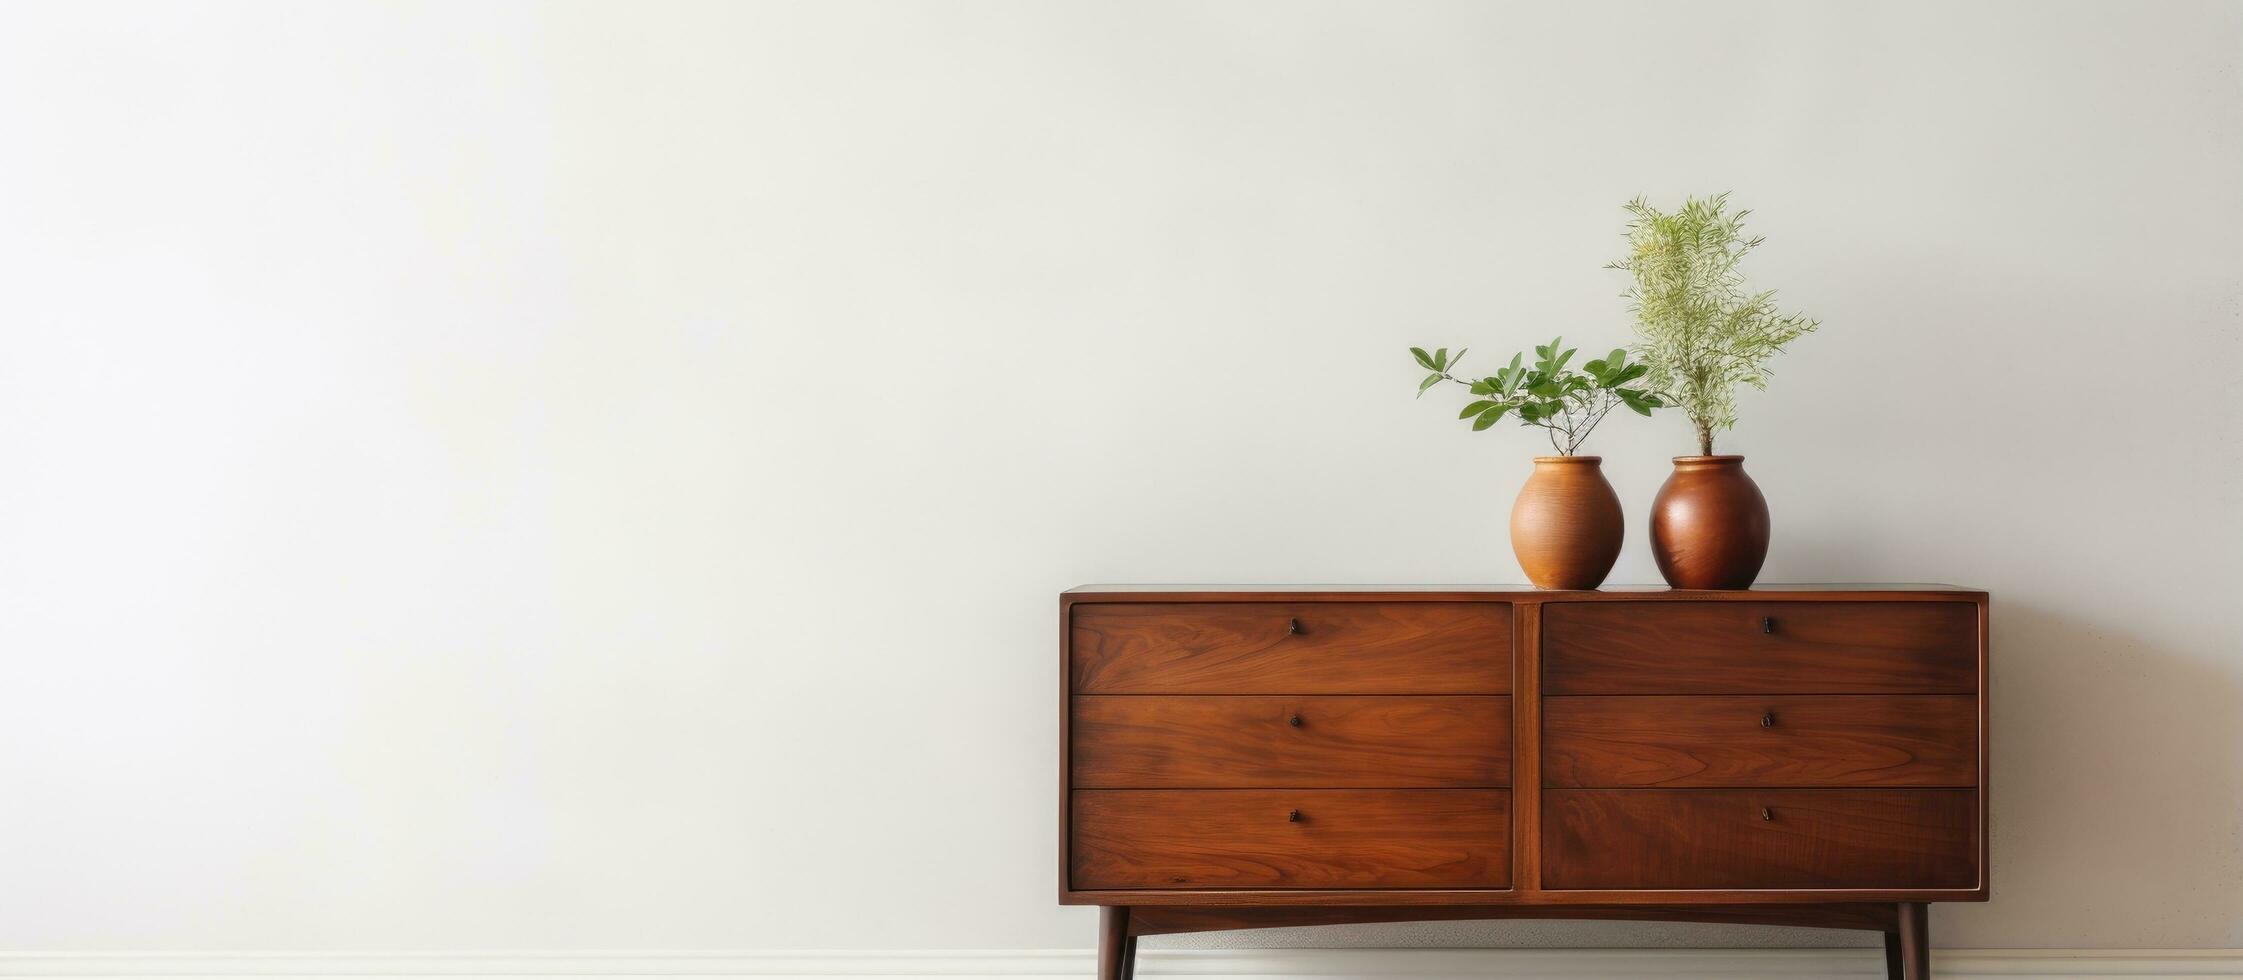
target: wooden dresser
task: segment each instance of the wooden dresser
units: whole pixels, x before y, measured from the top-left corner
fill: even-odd
[[[1128,977],[1138,935],[1271,926],[1440,919],[1597,918],[1809,925],[1881,931],[1891,977],[1928,977],[1927,902],[1986,900],[1987,594],[1938,585],[1828,585],[1704,593],[1651,588],[1549,593],[1521,588],[1115,586],[1077,588],[1061,595],[1061,903],[1101,905],[1100,977]]]

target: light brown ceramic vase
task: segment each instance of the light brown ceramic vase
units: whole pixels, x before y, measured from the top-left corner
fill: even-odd
[[[1535,468],[1516,499],[1509,532],[1517,559],[1533,585],[1545,589],[1594,589],[1602,583],[1617,559],[1623,541],[1624,523],[1620,500],[1601,472],[1601,456],[1556,456],[1535,458]]]
[[[1674,470],[1655,498],[1651,520],[1651,538],[1655,562],[1669,585],[1679,589],[1729,590],[1749,588],[1756,579],[1765,558],[1770,540],[1770,519],[1766,501],[1753,480],[1744,472],[1742,456],[1690,456],[1673,458]]]

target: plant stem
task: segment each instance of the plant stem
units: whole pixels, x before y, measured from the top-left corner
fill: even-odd
[[[1620,402],[1617,396],[1606,390],[1572,391],[1560,397],[1565,406],[1559,414],[1527,423],[1544,429],[1554,451],[1563,456],[1573,456],[1606,415]],[[1456,377],[1446,371],[1441,371],[1440,379],[1469,388],[1476,382]],[[1710,446],[1710,430],[1701,429],[1701,438]]]

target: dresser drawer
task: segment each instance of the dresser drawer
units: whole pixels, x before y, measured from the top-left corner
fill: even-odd
[[[1974,790],[1553,790],[1543,794],[1543,883],[1550,889],[1973,888],[1977,879],[1976,802]]]
[[[1977,784],[1977,702],[1974,696],[1842,695],[1834,696],[1680,696],[1550,697],[1543,703],[1544,785],[1555,787],[1852,787],[1857,786],[1968,787]]]
[[[1511,607],[1505,602],[1238,602],[1234,603],[1081,603],[1073,606],[1069,627],[1071,690],[1077,694],[1500,694],[1510,691]]]
[[[1511,699],[1495,696],[1085,696],[1073,699],[1073,785],[1077,788],[1187,788],[1496,787],[1509,785]]]
[[[1509,792],[1497,790],[1079,790],[1072,798],[1071,886],[1076,889],[1163,888],[1504,888],[1509,884]]]
[[[1978,614],[1976,604],[1960,602],[1612,602],[1548,604],[1543,614],[1544,691],[1553,695],[1600,694],[1894,693],[1967,694],[1977,692]]]

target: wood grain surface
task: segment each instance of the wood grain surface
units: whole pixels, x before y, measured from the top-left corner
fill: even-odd
[[[1070,672],[1074,694],[1502,694],[1510,692],[1511,605],[1500,602],[1258,602],[1254,603],[1076,603],[1071,607]]]
[[[1553,456],[1535,458],[1533,471],[1515,499],[1509,525],[1512,548],[1522,570],[1538,588],[1565,590],[1593,589],[1600,585],[1613,567],[1624,540],[1624,520],[1622,504],[1601,470],[1601,456]]]
[[[1544,694],[1803,694],[1882,693],[1971,694],[1977,690],[1978,608],[1970,602],[1743,602],[1555,602],[1543,606]]]
[[[1543,699],[1543,785],[1554,787],[1967,787],[1975,784],[1977,765],[1977,703],[1972,696],[1844,695],[1798,696],[1746,695],[1742,696],[1680,696],[1554,697]]]
[[[1542,886],[1551,889],[1649,889],[1969,888],[1977,881],[1974,791],[1949,789],[1901,790],[1774,789],[1770,790],[1605,790],[1551,789],[1544,791]]]
[[[1741,455],[1675,457],[1673,470],[1654,498],[1650,516],[1651,552],[1663,578],[1674,588],[1696,590],[1737,590],[1752,586],[1766,557],[1771,533],[1769,508],[1755,481],[1745,472]]]
[[[1078,788],[1369,788],[1501,787],[1508,784],[1511,765],[1511,699],[1496,696],[1085,696],[1074,698],[1074,786]]]
[[[1583,593],[1502,586],[1102,585],[1068,591],[1060,601],[1059,901],[1130,908],[1120,972],[1137,934],[1330,922],[1567,916],[1833,925],[1899,934],[1903,904],[1986,900],[1987,596],[1977,590],[1932,584],[1768,585],[1734,593],[1619,586]],[[1924,933],[1911,950],[1895,942],[1895,958],[1918,961]]]
[[[1077,790],[1073,799],[1074,848],[1070,874],[1075,889],[1152,888],[1500,888],[1508,885],[1509,793],[1496,790]]]

